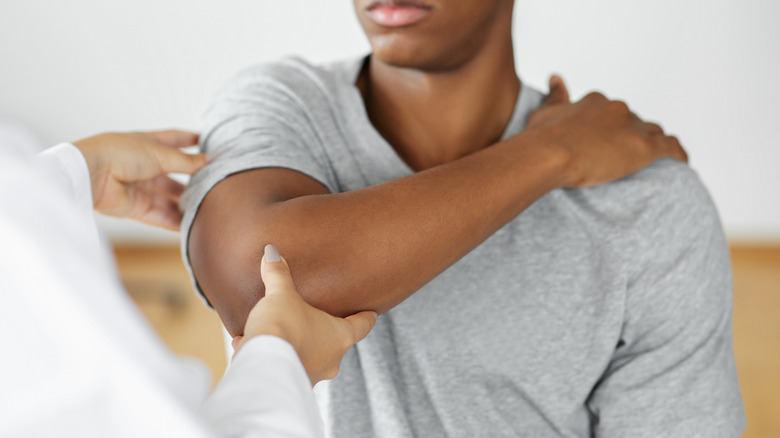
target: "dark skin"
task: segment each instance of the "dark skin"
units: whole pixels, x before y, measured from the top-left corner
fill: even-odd
[[[515,71],[513,45],[510,37],[513,2],[502,0],[428,3],[432,10],[429,16],[417,24],[403,30],[388,30],[374,23],[365,12],[371,1],[355,0],[356,12],[373,48],[371,61],[363,72],[357,84],[363,96],[372,123],[413,170],[422,170],[466,156],[498,141],[511,117],[520,88],[520,82]]]
[[[356,10],[374,51],[357,84],[362,94],[372,123],[416,172],[412,175],[356,191],[332,194],[316,180],[293,170],[276,168],[255,169],[235,174],[216,185],[205,198],[193,224],[188,247],[196,278],[232,335],[241,335],[248,313],[265,292],[257,267],[264,246],[271,241],[285,254],[300,294],[307,302],[334,315],[343,316],[367,309],[385,313],[427,283],[552,189],[591,186],[624,177],[663,157],[687,159],[676,138],[665,135],[659,126],[641,121],[623,104],[593,93],[577,103],[569,103],[566,88],[558,78],[551,79],[551,93],[543,106],[532,115],[527,130],[504,141],[497,142],[511,116],[520,87],[512,56],[511,27],[512,0],[443,0],[426,2],[427,16],[413,25],[387,29],[372,22],[365,12],[369,2],[356,0]]]

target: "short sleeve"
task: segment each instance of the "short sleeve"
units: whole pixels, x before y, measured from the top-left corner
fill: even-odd
[[[214,155],[212,161],[192,178],[180,202],[183,218],[181,226],[182,254],[193,281],[200,295],[204,296],[192,274],[187,249],[189,233],[199,206],[212,188],[230,175],[251,169],[277,167],[292,169],[312,177],[333,192],[339,192],[339,185],[315,125],[314,112],[323,110],[328,104],[321,91],[313,82],[306,63],[300,60],[290,59],[273,64],[256,66],[242,72],[228,82],[215,96],[203,114],[200,151]]]
[[[648,213],[637,231],[641,244],[626,296],[626,312],[621,337],[608,368],[589,399],[588,407],[593,417],[594,437],[738,437],[745,428],[745,420],[734,360],[731,324],[732,300],[732,280],[728,248],[715,208],[706,191],[694,173],[685,166],[679,165],[663,176],[663,187],[649,201]]]

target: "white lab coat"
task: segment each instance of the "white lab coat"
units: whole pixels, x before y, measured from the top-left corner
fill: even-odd
[[[238,354],[215,391],[209,397],[210,379],[204,366],[194,361],[175,357],[158,338],[122,288],[109,253],[99,240],[93,218],[89,175],[84,158],[75,146],[63,143],[36,156],[0,144],[0,358],[0,437],[195,437],[208,436],[323,437],[322,422],[307,376],[294,350],[284,339],[264,335],[249,341]]]

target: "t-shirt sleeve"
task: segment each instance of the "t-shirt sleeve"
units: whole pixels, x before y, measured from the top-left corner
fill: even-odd
[[[216,95],[203,113],[200,151],[212,155],[210,163],[192,178],[180,202],[183,218],[181,226],[182,254],[191,277],[201,297],[205,297],[192,274],[187,247],[190,229],[203,199],[216,184],[233,174],[252,169],[271,167],[288,168],[310,176],[322,184],[332,192],[338,192],[339,188],[327,155],[316,133],[313,120],[316,115],[312,109],[323,105],[322,93],[313,83],[302,62],[288,60],[277,64],[257,66],[244,71],[229,81]]]
[[[731,324],[732,300],[732,281],[728,247],[715,209],[706,191],[694,173],[686,168],[667,175],[663,190],[648,201],[656,204],[645,211],[652,211],[637,230],[641,245],[626,295],[626,313],[621,337],[609,366],[589,399],[588,406],[594,418],[594,435],[598,437],[738,437],[745,428],[745,420],[734,360]]]

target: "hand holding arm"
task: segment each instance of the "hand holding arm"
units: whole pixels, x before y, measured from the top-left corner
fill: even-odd
[[[286,261],[281,258],[275,248],[268,244],[261,265],[262,276],[266,286],[266,296],[258,302],[249,315],[244,334],[234,338],[233,345],[237,353],[225,375],[202,408],[202,420],[216,436],[245,436],[249,433],[254,436],[295,437],[324,437],[321,418],[310,385],[335,376],[344,353],[355,343],[364,338],[372,328],[376,320],[376,312],[362,312],[345,319],[335,318],[306,304],[296,292]]]
[[[193,155],[182,153],[178,148],[197,145],[198,134],[180,131],[159,131],[155,132],[121,133],[107,133],[72,142],[85,156],[91,177],[94,208],[104,214],[121,217],[127,217],[172,230],[178,230],[181,218],[177,203],[183,189],[183,185],[168,177],[167,173],[180,173],[193,174],[207,163],[204,154]]]
[[[279,254],[275,247],[268,245],[265,249],[265,255],[262,260],[261,273],[265,287],[265,297],[258,302],[250,313],[244,331],[244,335],[235,337],[233,341],[233,346],[237,353],[247,341],[256,336],[265,335],[273,335],[284,339],[290,343],[298,354],[309,376],[312,386],[321,380],[331,379],[336,376],[342,358],[349,348],[367,336],[376,322],[377,314],[372,311],[365,311],[343,318],[334,317],[307,304],[296,291],[287,263]]]
[[[661,158],[673,158],[687,163],[688,156],[676,137],[667,135],[658,124],[645,122],[635,115],[624,102],[610,100],[600,93],[591,93],[577,103],[570,103],[567,87],[559,76],[552,76],[549,83],[550,91],[543,105],[532,114],[527,123],[527,130],[548,130],[557,146],[564,150],[568,162],[562,187],[581,188],[610,182],[632,174]],[[599,117],[607,117],[612,123],[605,132],[587,128],[600,126]],[[604,134],[609,134],[612,138],[605,141]]]

